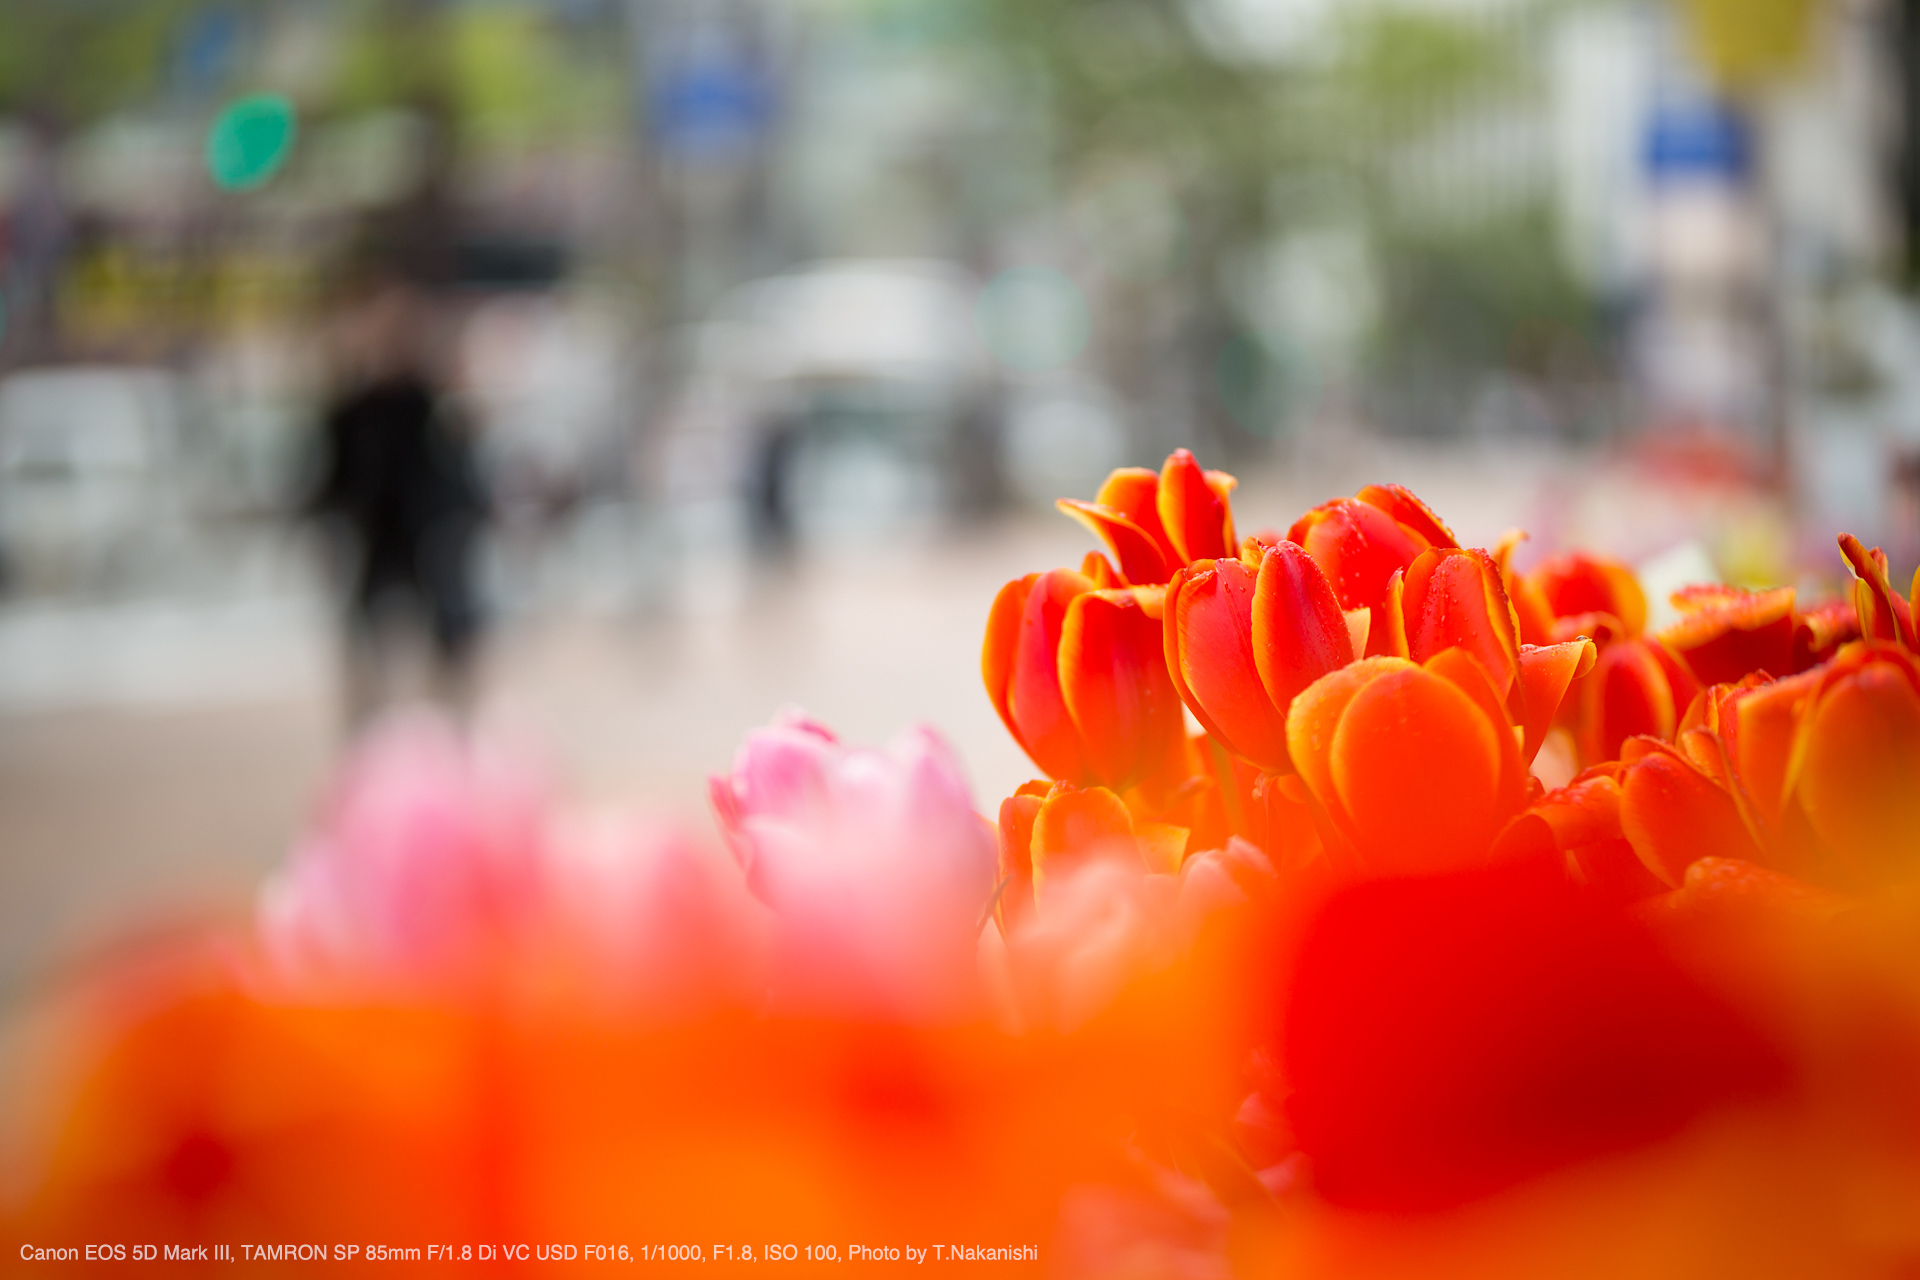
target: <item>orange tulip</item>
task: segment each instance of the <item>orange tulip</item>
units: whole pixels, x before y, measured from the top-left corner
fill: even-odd
[[[1854,642],[1823,668],[1778,681],[1758,677],[1708,690],[1682,727],[1675,746],[1640,737],[1627,741],[1617,773],[1621,789],[1620,826],[1639,858],[1666,886],[1680,886],[1690,864],[1704,857],[1734,858],[1847,892],[1889,887],[1920,875],[1920,660],[1891,644]]]
[[[1361,869],[1375,873],[1419,873],[1483,863],[1496,832],[1522,804],[1526,780],[1517,744],[1498,694],[1478,662],[1458,648],[1444,651],[1423,666],[1393,656],[1363,659],[1323,677],[1294,700],[1287,718],[1287,739],[1292,762],[1331,832],[1329,843],[1349,850]]]
[[[1459,647],[1474,657],[1493,684],[1496,695],[1504,701],[1511,692],[1518,675],[1520,645],[1517,618],[1505,590],[1497,564],[1486,551],[1438,547],[1419,554],[1407,568],[1398,590],[1391,590],[1386,623],[1394,650],[1422,664],[1446,649]],[[1399,609],[1392,608],[1396,594]]]
[[[1530,765],[1571,686],[1593,667],[1595,647],[1586,637],[1567,638],[1548,645],[1521,644],[1517,614],[1507,595],[1499,562],[1482,549],[1435,548],[1420,554],[1402,577],[1390,584],[1389,598],[1382,612],[1388,653],[1424,664],[1451,648],[1471,656],[1513,722],[1522,727],[1521,761]]]
[[[1405,570],[1423,550],[1458,546],[1451,532],[1430,509],[1409,491],[1397,485],[1363,487],[1355,497],[1335,499],[1308,512],[1288,530],[1288,540],[1305,548],[1326,573],[1342,609],[1375,608],[1385,601],[1393,573]],[[1384,652],[1384,638],[1376,634],[1368,653]]]
[[[1291,771],[1286,740],[1286,711],[1296,695],[1318,678],[1351,662],[1365,642],[1353,630],[1367,626],[1365,612],[1344,616],[1319,565],[1300,546],[1285,542],[1264,548],[1255,568],[1237,559],[1204,560],[1180,569],[1169,584],[1163,620],[1165,648],[1175,688],[1204,728],[1227,749],[1273,774]]]
[[[1645,737],[1629,742],[1622,772],[1620,817],[1621,829],[1645,867],[1667,888],[1681,887],[1691,864],[1705,856],[1756,861],[1761,855],[1730,791],[1675,748]]]
[[[1062,568],[1008,583],[997,596],[990,613],[982,663],[987,690],[1009,731],[1042,770],[1055,779],[1123,788],[1139,783],[1168,765],[1185,747],[1179,698],[1167,673],[1161,638],[1161,591],[1150,588],[1099,588],[1084,574]]]
[[[1238,482],[1229,473],[1202,470],[1190,452],[1181,448],[1169,456],[1159,474],[1143,468],[1124,468],[1112,472],[1092,502],[1061,498],[1057,505],[1101,537],[1112,551],[1124,583],[1136,586],[1164,584],[1180,566],[1199,560],[1232,555],[1236,546],[1229,494]]]

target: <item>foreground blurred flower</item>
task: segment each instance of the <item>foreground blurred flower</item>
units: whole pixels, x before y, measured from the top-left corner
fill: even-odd
[[[522,950],[541,920],[549,800],[545,785],[526,760],[496,746],[469,744],[446,724],[426,719],[399,720],[370,736],[345,763],[323,804],[316,827],[259,894],[261,943],[277,981],[302,991],[430,993],[474,986],[497,977],[497,967]]]
[[[1337,1205],[1374,1210],[1430,1209],[1458,1203],[1570,1161],[1667,1137],[1709,1107],[1767,1096],[1787,1081],[1782,1052],[1723,999],[1688,976],[1641,927],[1572,890],[1552,869],[1521,862],[1493,869],[1356,886],[1334,897],[1313,921],[1293,971],[1285,1044],[1289,1114],[1320,1194]]]
[[[994,885],[995,844],[990,827],[975,813],[965,780],[945,741],[930,729],[909,730],[884,751],[843,746],[825,727],[792,715],[749,735],[729,776],[713,778],[709,791],[720,825],[754,892],[775,914],[775,997],[786,1007],[804,1010],[850,1010],[915,1018],[952,1014],[972,999],[978,926]]]
[[[547,988],[573,998],[656,1009],[730,996],[749,987],[759,963],[760,910],[747,895],[737,868],[671,823],[630,811],[572,812],[554,806],[539,772],[524,755],[484,736],[469,740],[441,721],[417,717],[394,722],[368,736],[343,763],[313,831],[258,895],[258,932],[269,984],[278,994],[303,999],[443,999]]]

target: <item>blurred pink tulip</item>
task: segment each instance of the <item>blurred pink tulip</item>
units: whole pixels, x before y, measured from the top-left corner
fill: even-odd
[[[560,965],[560,979],[566,986],[618,1008],[670,1012],[748,1001],[764,984],[767,910],[749,895],[739,868],[711,842],[694,840],[676,825],[646,815],[618,810],[563,814],[553,825],[545,859],[549,955]]]
[[[747,736],[730,776],[711,779],[710,794],[720,825],[753,891],[775,913],[775,1000],[790,1008],[923,1019],[957,1014],[973,1001],[976,942],[983,913],[992,891],[997,846],[991,828],[975,813],[967,784],[946,742],[930,728],[909,729],[884,750],[846,747],[827,729],[794,714]]]
[[[315,828],[260,893],[258,916],[262,944],[275,980],[302,994],[401,996],[465,988],[489,976],[538,919],[549,793],[538,772],[524,760],[497,749],[467,743],[450,727],[430,719],[409,717],[377,729],[348,757],[324,801]]]

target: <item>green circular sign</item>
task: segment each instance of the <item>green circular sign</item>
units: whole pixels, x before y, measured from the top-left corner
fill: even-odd
[[[212,181],[222,190],[241,191],[256,188],[267,182],[280,169],[292,151],[296,130],[296,113],[291,101],[279,95],[256,95],[239,99],[227,105],[214,120],[206,142],[206,157]]]

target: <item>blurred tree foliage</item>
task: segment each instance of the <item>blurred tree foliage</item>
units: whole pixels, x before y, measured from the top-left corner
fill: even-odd
[[[134,103],[150,100],[171,73],[182,20],[203,6],[191,0],[8,0],[0,6],[0,110],[30,114],[57,126],[81,122]]]
[[[1560,0],[1515,6],[1497,20],[1385,3],[1343,3],[1315,48],[1287,54],[1235,49],[1195,19],[1203,0],[968,0],[972,35],[1041,77],[1060,168],[1068,181],[1122,158],[1141,161],[1167,179],[1184,227],[1184,268],[1168,286],[1184,288],[1198,317],[1189,334],[1197,383],[1219,400],[1299,374],[1275,351],[1266,370],[1250,370],[1244,265],[1293,231],[1338,226],[1363,236],[1380,294],[1360,376],[1367,385],[1468,383],[1490,367],[1537,375],[1556,363],[1551,349],[1571,345],[1590,352],[1601,340],[1597,309],[1568,274],[1557,249],[1549,165],[1533,188],[1495,198],[1476,191],[1476,173],[1453,175],[1452,209],[1423,196],[1409,176],[1424,164],[1446,188],[1449,139],[1507,113],[1543,119],[1549,103],[1542,53],[1545,26]],[[1259,431],[1244,411],[1224,416]],[[1427,422],[1417,429],[1447,429],[1452,422]]]

